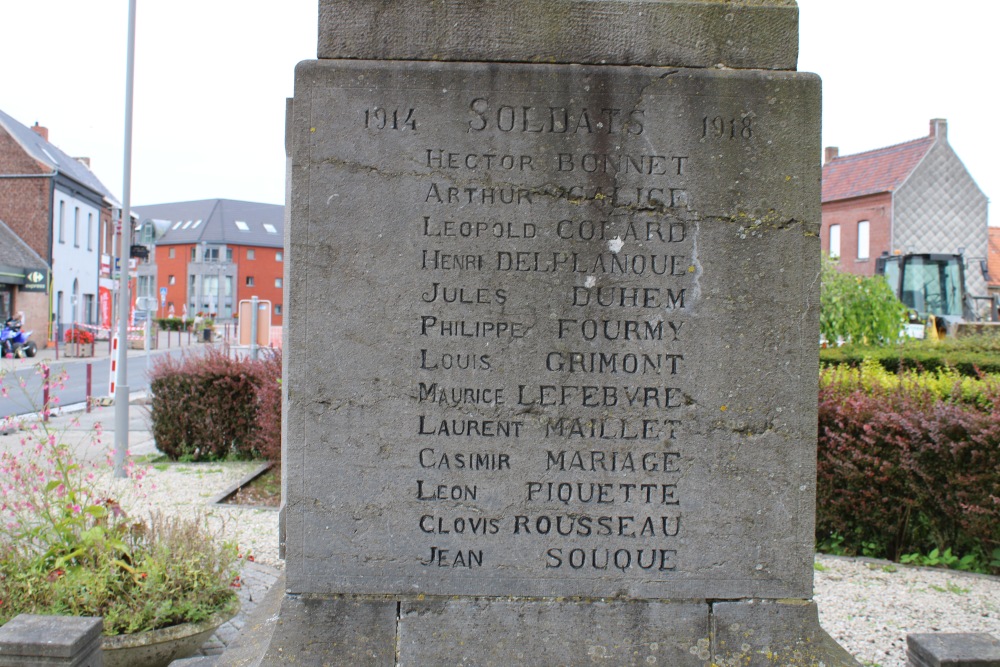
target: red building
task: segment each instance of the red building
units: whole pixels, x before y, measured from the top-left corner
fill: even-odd
[[[272,325],[280,326],[283,320],[284,232],[284,206],[223,199],[213,199],[133,207],[139,219],[136,241],[150,249],[150,262],[139,265],[136,297],[154,297],[157,304],[156,317],[195,317],[199,312],[219,323],[231,323],[238,314],[239,302],[254,297],[270,303]]]
[[[883,254],[934,253],[965,255],[967,292],[981,297],[987,293],[986,273],[988,236],[987,199],[947,141],[947,120],[931,119],[929,135],[911,141],[853,155],[839,156],[837,148],[827,148],[822,173],[822,248],[826,254],[837,259],[840,271],[861,275],[874,275],[876,258]]]

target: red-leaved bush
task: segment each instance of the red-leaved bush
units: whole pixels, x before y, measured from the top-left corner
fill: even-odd
[[[823,372],[835,375],[821,383],[819,402],[819,434],[817,508],[817,539],[821,544],[835,535],[847,553],[876,552],[894,560],[904,554],[950,548],[957,554],[989,554],[1000,545],[1000,382],[984,382],[983,394],[975,401],[964,400],[958,387],[951,398],[942,398],[917,382],[903,381],[894,386],[862,387],[843,375],[856,372],[843,367]]]
[[[281,352],[269,350],[264,359],[234,358],[215,348],[208,348],[203,355],[188,355],[178,359],[165,356],[156,361],[150,373],[152,397],[151,420],[157,447],[170,458],[194,461],[223,459],[229,457],[280,460],[281,398]]]

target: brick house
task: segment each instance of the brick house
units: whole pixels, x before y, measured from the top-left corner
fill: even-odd
[[[48,266],[46,290],[41,293],[26,294],[19,290],[19,302],[12,307],[25,313],[25,327],[35,329],[38,341],[44,339],[50,316],[60,330],[75,323],[102,324],[102,316],[110,317],[110,309],[101,308],[103,298],[110,307],[111,268],[110,259],[114,231],[112,221],[113,210],[121,205],[90,169],[88,158],[73,158],[48,141],[48,129],[37,124],[29,128],[0,110],[0,219]]]
[[[875,261],[881,254],[936,253],[965,255],[967,293],[977,296],[987,295],[986,275],[988,238],[987,199],[947,141],[947,120],[931,119],[929,136],[853,155],[839,156],[837,148],[826,148],[822,176],[822,246],[824,253],[837,258],[840,270],[858,275],[875,275]]]
[[[23,315],[27,330],[32,328],[35,322],[44,325],[47,309],[46,289],[49,267],[47,263],[6,225],[0,219],[0,324],[12,316]],[[44,330],[37,337],[36,344],[44,339]]]
[[[989,234],[988,271],[989,275],[989,294],[995,296],[1000,300],[1000,227],[989,227]]]
[[[271,325],[280,326],[283,320],[284,230],[284,206],[225,199],[211,199],[133,207],[140,220],[135,241],[150,248],[150,262],[139,265],[136,295],[156,298],[159,305],[156,317],[194,315],[200,311],[221,323],[232,322],[238,313],[238,303],[254,296],[271,303]]]

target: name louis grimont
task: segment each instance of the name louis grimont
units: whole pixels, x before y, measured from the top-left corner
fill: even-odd
[[[418,435],[454,437],[460,436],[471,437],[485,437],[520,438],[523,421],[498,420],[454,419],[438,419],[424,415],[418,415]]]

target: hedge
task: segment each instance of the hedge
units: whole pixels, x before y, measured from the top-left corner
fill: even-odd
[[[819,434],[816,538],[819,545],[835,543],[842,552],[899,559],[902,555],[950,549],[957,555],[973,555],[981,566],[989,563],[994,551],[1000,547],[1000,376],[982,377],[974,388],[960,378],[949,393],[942,390],[941,380],[906,372],[891,383],[876,380],[878,373],[886,373],[871,363],[861,368],[825,368],[821,373],[819,404]]]
[[[280,460],[281,402],[281,351],[270,351],[264,359],[231,358],[216,348],[206,348],[203,355],[186,355],[179,359],[164,355],[156,361],[150,373],[152,394],[151,421],[158,449],[172,459],[193,461],[216,460],[228,458],[263,458],[275,461]]]
[[[939,342],[921,341],[909,341],[901,345],[885,347],[871,347],[856,345],[820,349],[820,361],[823,366],[834,366],[842,364],[857,366],[866,358],[876,361],[892,373],[909,370],[937,371],[944,369],[953,369],[965,376],[976,376],[982,373],[1000,373],[1000,335],[953,339]]]
[[[175,317],[168,317],[166,318],[157,318],[156,322],[160,330],[165,331],[187,331],[187,321],[181,318]]]

